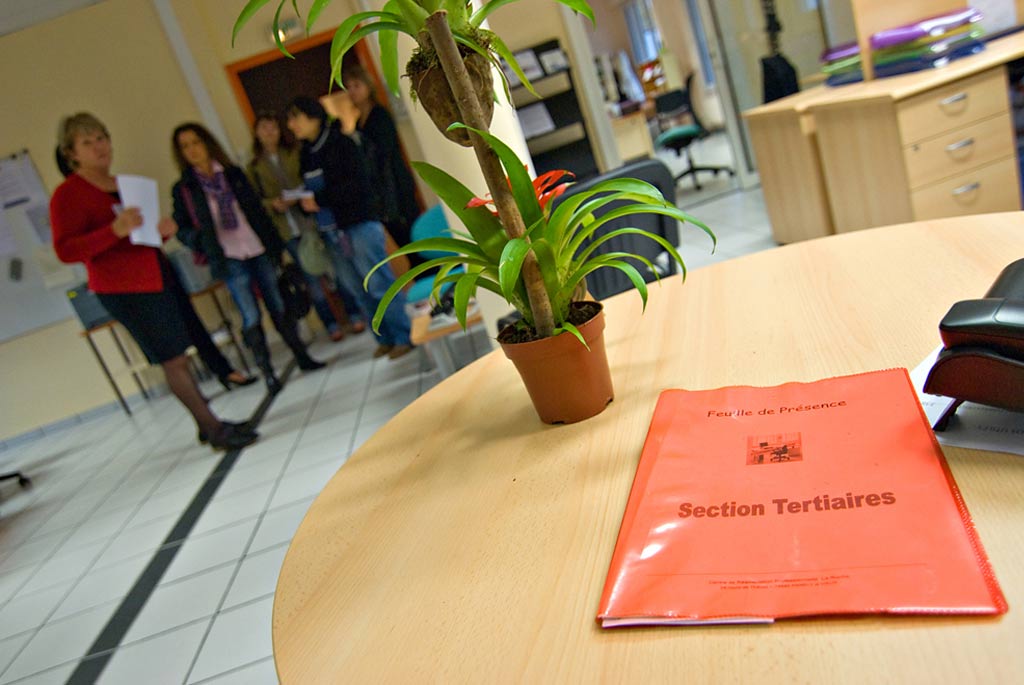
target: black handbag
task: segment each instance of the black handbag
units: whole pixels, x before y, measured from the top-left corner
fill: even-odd
[[[283,265],[278,281],[278,287],[284,303],[286,313],[295,320],[305,317],[311,309],[311,301],[306,280],[301,268],[296,263],[288,263]]]

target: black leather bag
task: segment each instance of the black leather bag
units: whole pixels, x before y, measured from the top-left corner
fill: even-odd
[[[294,263],[288,263],[283,265],[278,281],[278,285],[285,307],[287,314],[295,320],[301,319],[309,313],[311,306],[311,301],[305,277],[300,267]]]

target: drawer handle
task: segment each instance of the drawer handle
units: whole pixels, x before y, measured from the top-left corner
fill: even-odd
[[[952,195],[957,196],[980,189],[981,183],[979,182],[974,182],[972,183],[963,185],[957,188],[952,191]]]
[[[967,100],[968,94],[964,92],[960,93],[956,94],[939,101],[939,106],[946,106]]]
[[[970,137],[960,141],[946,146],[945,150],[948,152],[953,152],[973,145],[975,141]]]

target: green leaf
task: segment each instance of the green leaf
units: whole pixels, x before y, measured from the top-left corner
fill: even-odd
[[[409,22],[413,37],[415,38],[417,33],[424,28],[426,19],[434,10],[428,11],[413,0],[395,0],[403,17]]]
[[[695,220],[688,214],[672,205],[667,206],[640,204],[622,207],[612,210],[586,226],[585,228],[577,233],[567,249],[570,254],[575,254],[584,241],[605,223],[623,217],[639,214],[659,214],[673,218],[679,221],[691,221],[702,228],[712,239],[716,245],[716,238],[707,226]]]
[[[491,0],[475,12],[470,19],[471,23],[476,26],[480,26],[487,17],[496,10],[503,6],[518,0]],[[591,20],[592,25],[596,25],[594,15],[592,10],[585,0],[557,0],[576,12],[585,16]]]
[[[343,87],[341,75],[344,56],[353,46],[365,37],[380,31],[405,31],[404,27],[399,23],[381,20],[361,27],[352,33],[341,45],[338,50],[338,56],[336,60],[332,59],[332,68],[331,79]],[[332,44],[332,55],[335,51],[334,43]]]
[[[439,267],[452,260],[458,260],[454,257],[444,257],[427,261],[410,269],[395,280],[382,297],[372,320],[372,327],[375,332],[379,332],[379,328],[387,308],[402,289],[419,275],[434,268]],[[377,270],[386,264],[398,254],[394,253],[373,267],[364,279],[363,286],[366,290],[371,276]]]
[[[673,245],[663,237],[646,230],[630,227],[613,230],[592,241],[582,253],[578,256],[576,261],[580,264],[584,264],[589,257],[600,245],[621,235],[634,234],[641,235],[657,243],[664,248],[680,266],[683,279],[685,280],[686,268],[681,256]]]
[[[580,206],[605,193],[616,194],[616,197],[602,201],[600,197],[588,205],[589,208],[598,207],[619,199],[631,199],[648,202],[669,204],[655,187],[648,183],[632,178],[618,178],[603,182],[588,191],[572,195],[560,203],[549,219],[549,240],[554,241],[553,235],[563,235],[571,223],[577,223],[575,219],[584,217],[594,210],[590,209],[579,211]]]
[[[481,275],[480,273],[467,273],[458,280],[455,285],[453,297],[453,307],[461,327],[465,330],[467,326],[467,311],[469,300],[476,293],[477,287],[477,282]]]
[[[565,331],[575,336],[583,345],[589,352],[590,350],[589,346],[577,327],[568,321],[564,321],[560,328]]]
[[[474,193],[446,172],[426,162],[411,162],[412,166],[418,174],[465,226],[483,252],[495,266],[500,259],[507,237],[499,219],[484,207],[467,208],[467,204],[475,197]]]
[[[275,13],[273,24],[273,36],[277,47],[282,54],[294,60],[294,57],[286,48],[281,38],[279,29],[281,12],[285,4],[285,0],[282,0]]]
[[[271,0],[249,0],[240,13],[233,27],[231,44],[234,46],[235,41],[240,31],[257,12]]]
[[[400,95],[400,75],[398,57],[398,33],[391,31],[382,31],[379,36],[380,59],[384,78],[388,88],[396,96]]]
[[[453,36],[456,42],[469,48],[487,60],[489,64],[497,68],[501,76],[501,80],[506,97],[510,99],[509,86],[499,63],[492,53],[467,34],[461,31],[457,31],[453,30]],[[493,98],[497,101],[496,94]]]
[[[561,283],[559,277],[559,271],[556,258],[551,245],[544,239],[532,241],[529,245],[536,255],[543,282],[557,319],[560,315],[564,318],[565,313],[559,314],[563,308],[567,313],[567,299],[565,303],[558,302],[561,288]]]
[[[590,273],[600,268],[616,268],[626,274],[639,293],[645,310],[648,296],[647,285],[637,269],[629,263],[616,258],[614,254],[603,255],[591,261],[566,282],[565,292],[571,293],[579,282]],[[621,254],[631,258],[638,258],[637,256],[624,253],[614,253]]]
[[[491,38],[491,49],[507,62],[522,84],[530,93],[539,98],[540,96],[529,81],[518,62],[511,51],[498,35],[492,33]],[[499,66],[499,73],[504,74],[504,71]],[[506,96],[511,100],[506,88]]]
[[[515,287],[516,283],[520,278],[523,261],[530,250],[530,244],[519,237],[508,241],[500,258],[498,272],[501,289],[507,300],[511,301],[511,294]]]
[[[309,9],[309,13],[307,18],[306,29],[307,34],[311,33],[314,24],[324,9],[330,4],[332,0],[315,0]],[[296,12],[298,14],[297,9]]]
[[[532,182],[524,164],[512,150],[502,141],[488,132],[475,129],[460,123],[450,125],[449,130],[465,129],[474,132],[482,138],[498,156],[501,161],[510,182],[514,198],[524,221],[524,228],[532,225],[543,218],[543,213],[538,202]]]

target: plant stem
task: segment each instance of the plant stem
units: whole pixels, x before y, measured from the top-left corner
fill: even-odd
[[[464,123],[468,126],[485,131],[489,129],[459,50],[448,24],[446,11],[439,10],[427,18],[426,25],[441,66],[451,88]],[[506,179],[506,175],[497,155],[480,136],[470,131],[473,147],[486,182],[505,230],[509,238],[522,238],[525,233],[525,224]],[[548,337],[554,334],[554,321],[551,303],[547,293],[535,254],[531,250],[527,254],[522,267],[522,274],[537,334],[542,337]]]

